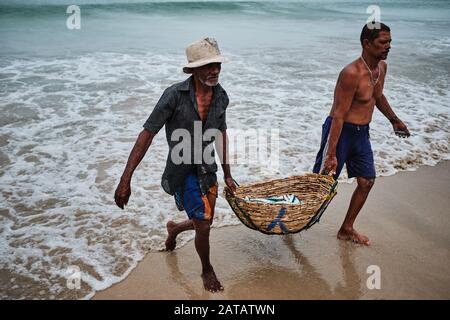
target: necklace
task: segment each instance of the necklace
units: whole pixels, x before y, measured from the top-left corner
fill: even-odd
[[[372,85],[375,86],[377,83],[380,77],[380,72],[378,73],[378,77],[374,80],[372,72],[369,67],[364,58],[361,55],[361,58],[368,71],[369,72]],[[379,69],[378,66],[377,64],[377,69]],[[367,85],[370,86],[370,83]]]

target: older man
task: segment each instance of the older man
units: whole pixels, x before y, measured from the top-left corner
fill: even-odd
[[[132,174],[144,156],[156,134],[165,125],[166,137],[169,147],[169,153],[161,184],[166,192],[174,196],[178,209],[187,211],[188,219],[180,223],[169,221],[167,225],[168,236],[165,244],[167,250],[175,250],[176,238],[180,232],[195,229],[195,246],[202,264],[202,278],[205,289],[212,292],[223,290],[223,287],[217,278],[209,258],[210,250],[209,241],[210,227],[213,221],[215,204],[217,196],[217,165],[214,160],[214,149],[210,147],[214,140],[218,140],[221,150],[217,150],[221,156],[225,184],[232,190],[236,190],[227,161],[226,109],[229,101],[226,91],[219,85],[219,76],[224,58],[221,54],[216,41],[211,38],[205,38],[188,46],[186,52],[188,63],[183,69],[185,73],[193,75],[189,78],[166,89],[144,125],[144,129],[139,135],[130,155],[125,169],[115,193],[115,202],[122,210],[128,202],[131,193],[130,184]],[[205,134],[215,130],[218,134]],[[180,142],[180,137],[186,140]]]
[[[390,28],[382,23],[378,26],[364,25],[360,37],[362,48],[362,55],[343,69],[338,78],[334,94],[334,102],[330,114],[323,125],[321,146],[316,158],[313,172],[317,173],[326,171],[337,179],[345,163],[349,177],[357,177],[357,186],[352,198],[344,221],[337,235],[340,240],[349,240],[369,246],[369,239],[356,231],[353,227],[354,221],[363,206],[374,183],[376,175],[372,150],[369,138],[369,128],[375,105],[391,123],[395,134],[406,137],[410,135],[406,126],[395,114],[383,93],[383,89],[388,66],[384,61],[387,57],[390,49],[391,37]]]

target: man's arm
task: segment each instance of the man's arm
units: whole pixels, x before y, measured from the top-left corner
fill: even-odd
[[[382,95],[380,97],[376,97],[376,105],[377,107],[388,120],[392,123],[393,123],[400,120],[399,119],[394,112],[390,106],[384,94],[380,94]]]
[[[338,80],[335,91],[335,98],[333,111],[331,115],[333,119],[328,139],[328,148],[326,152],[326,157],[324,163],[324,169],[328,174],[332,175],[336,173],[337,164],[336,151],[337,144],[340,136],[345,117],[350,109],[358,84],[359,79],[359,75],[354,66],[348,66],[341,73]]]
[[[382,88],[375,97],[376,101],[376,106],[382,113],[391,123],[393,127],[395,134],[402,137],[406,137],[410,136],[409,131],[404,123],[400,120],[392,109],[386,98],[383,93]],[[384,77],[386,76],[387,70],[387,64],[383,62],[382,65],[384,68]],[[384,78],[383,81],[384,83]]]
[[[385,96],[382,93],[381,97],[377,98],[376,101],[376,106],[391,123],[393,127],[395,134],[401,137],[409,137],[410,133],[407,127],[396,115],[390,106]]]
[[[115,192],[115,201],[118,206],[122,209],[124,209],[124,205],[128,203],[129,198],[131,194],[131,188],[130,186],[133,173],[145,155],[150,146],[152,141],[155,134],[145,129],[139,134],[139,135],[133,148],[129,156],[125,169],[123,173],[119,184]]]
[[[127,164],[123,173],[119,184],[115,192],[115,202],[122,210],[127,203],[131,194],[130,182],[134,171],[145,155],[154,137],[171,117],[176,106],[176,92],[172,87],[165,90],[157,103],[155,107],[143,126],[144,128],[139,135],[133,148],[129,156]]]
[[[229,159],[228,148],[228,138],[227,134],[226,129],[221,131],[221,134],[219,138],[222,141],[215,141],[218,142],[215,147],[219,149],[218,151],[219,157],[221,161],[221,164],[224,175],[224,179],[225,183],[232,192],[236,192],[236,186],[233,179],[231,175],[230,167],[228,159]]]

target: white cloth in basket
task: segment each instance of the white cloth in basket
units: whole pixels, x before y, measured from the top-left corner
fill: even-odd
[[[272,196],[265,198],[255,198],[245,197],[244,200],[248,202],[258,202],[270,204],[294,204],[298,205],[304,203],[298,197],[292,194],[285,194],[287,195],[276,196]]]

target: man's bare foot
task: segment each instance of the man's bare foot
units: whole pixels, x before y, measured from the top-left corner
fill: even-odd
[[[370,244],[369,238],[361,234],[360,234],[353,229],[347,229],[341,228],[337,234],[337,238],[341,240],[349,240],[359,244],[363,244],[364,245],[369,246]]]
[[[166,241],[165,240],[166,251],[172,251],[175,249],[176,245],[176,234],[174,234],[173,229],[175,228],[176,224],[175,222],[171,221],[170,221],[166,224],[167,232],[168,230],[168,235]]]
[[[202,273],[202,277],[205,290],[212,292],[223,291],[224,289],[220,282],[219,282],[213,269],[211,268],[210,270]]]

